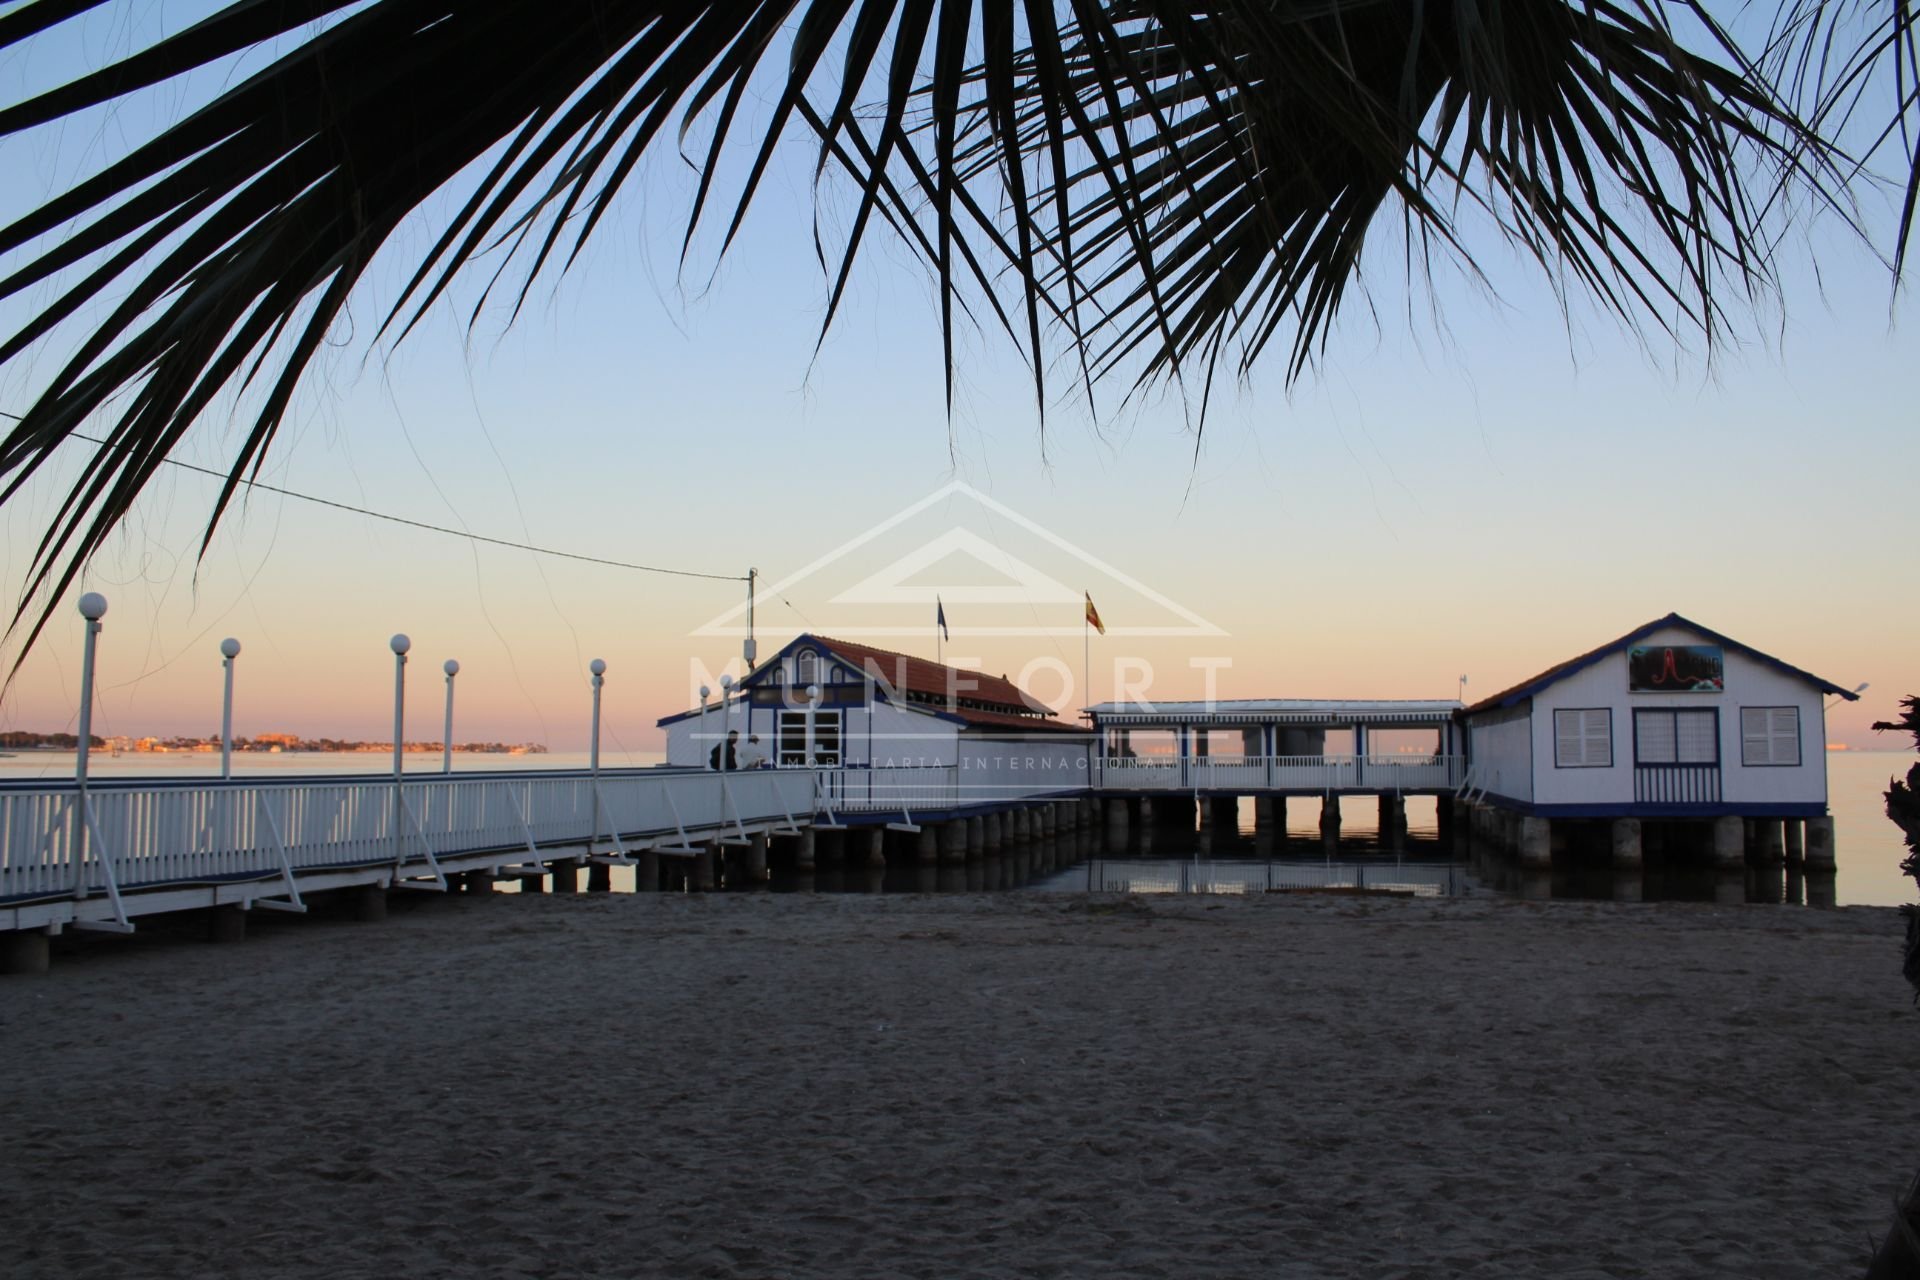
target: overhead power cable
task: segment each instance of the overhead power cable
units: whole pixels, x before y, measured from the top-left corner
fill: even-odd
[[[717,581],[742,582],[749,580],[747,575],[719,574],[627,562],[548,548],[474,533],[398,516],[243,478],[238,483],[250,489],[255,489],[405,526],[467,539],[471,541],[598,565],[636,571]],[[222,480],[227,479],[226,473],[171,458],[162,458],[166,464]],[[71,431],[70,438],[104,447],[115,448],[107,442]],[[0,410],[0,415],[20,422],[20,416]]]

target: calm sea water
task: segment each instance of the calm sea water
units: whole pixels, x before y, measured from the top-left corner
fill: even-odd
[[[1834,752],[1828,754],[1829,806],[1834,816],[1838,866],[1834,896],[1839,905],[1896,905],[1916,901],[1915,886],[1898,871],[1904,852],[1898,831],[1884,815],[1884,793],[1890,778],[1903,775],[1920,757],[1904,752]],[[236,777],[262,777],[385,772],[391,757],[374,753],[245,753],[235,759]],[[95,753],[89,765],[94,778],[215,776],[219,771],[217,754],[131,754],[114,757]],[[585,752],[521,756],[464,754],[455,757],[456,772],[585,768],[588,762]],[[0,758],[0,779],[73,776],[73,753],[23,752]],[[1362,848],[1375,827],[1377,808],[1372,798],[1354,797],[1342,804],[1343,834]],[[1413,798],[1408,801],[1408,825],[1414,851],[1437,835],[1436,809],[1432,799]],[[1318,841],[1318,803],[1296,801],[1288,807],[1288,837],[1309,844]],[[602,751],[603,768],[643,767],[663,762],[658,752],[624,753]],[[438,773],[440,756],[420,754],[405,757],[408,773]],[[1224,832],[1213,850],[1222,859],[1235,856]],[[1242,825],[1251,830],[1251,804],[1242,802]]]

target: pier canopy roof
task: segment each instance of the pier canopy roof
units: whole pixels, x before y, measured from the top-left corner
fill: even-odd
[[[1462,705],[1455,700],[1364,700],[1254,699],[1148,703],[1136,701],[1106,702],[1085,710],[1097,727],[1246,727],[1266,725],[1338,728],[1355,727],[1422,727],[1443,725],[1451,721]]]

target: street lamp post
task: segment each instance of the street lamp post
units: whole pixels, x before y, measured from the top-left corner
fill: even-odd
[[[700,746],[706,743],[708,736],[705,726],[707,715],[707,706],[711,691],[710,686],[702,685],[699,690],[701,705],[696,750],[696,767],[701,767],[699,756]]]
[[[590,767],[593,817],[588,846],[588,856],[592,857],[601,819],[601,799],[598,783],[600,760],[600,738],[602,691],[607,665],[603,659],[595,658],[589,664],[592,688],[592,707],[590,741]]]
[[[443,664],[446,683],[445,718],[443,737],[443,774],[450,774],[452,767],[453,738],[454,680],[460,669],[460,665],[457,660],[449,659]]]
[[[396,867],[404,858],[403,822],[405,810],[403,794],[404,706],[405,671],[410,640],[404,633],[398,633],[390,638],[390,647],[395,656],[393,755],[394,793],[393,822],[393,846]]]
[[[728,768],[727,747],[731,723],[731,693],[734,686],[734,678],[729,674],[723,674],[720,679],[721,693],[722,726],[719,732],[718,741],[721,751],[721,767],[723,771]]]
[[[234,686],[234,663],[241,650],[241,643],[235,638],[229,637],[221,642],[220,649],[223,656],[224,680],[223,711],[221,737],[222,747],[221,776],[223,780],[231,778],[233,690]]]
[[[101,619],[107,611],[108,603],[104,596],[96,592],[87,592],[77,603],[78,610],[86,621],[83,655],[76,761],[76,831],[72,843],[74,855],[75,897],[86,897],[85,860],[89,831],[89,800],[87,787],[91,731],[92,701],[95,682],[96,641],[101,629]]]

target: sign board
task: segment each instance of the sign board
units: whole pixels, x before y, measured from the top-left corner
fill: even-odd
[[[1686,692],[1719,693],[1724,691],[1724,661],[1721,647],[1712,645],[1656,645],[1635,647],[1628,650],[1629,692]]]

